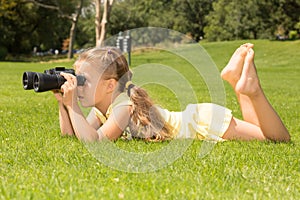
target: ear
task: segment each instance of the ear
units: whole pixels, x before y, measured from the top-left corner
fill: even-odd
[[[118,82],[114,79],[110,79],[106,81],[108,82],[107,83],[106,90],[107,88],[107,93],[111,93],[114,92],[114,91],[117,86]]]

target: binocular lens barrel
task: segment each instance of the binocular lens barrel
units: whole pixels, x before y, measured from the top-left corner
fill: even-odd
[[[51,75],[43,73],[36,73],[33,78],[33,88],[35,92],[42,92],[51,90],[56,89],[60,89],[60,88],[64,83],[66,80],[65,78],[59,75]]]
[[[23,75],[23,87],[26,91],[27,90],[33,89],[33,78],[35,74],[35,72],[24,72]]]

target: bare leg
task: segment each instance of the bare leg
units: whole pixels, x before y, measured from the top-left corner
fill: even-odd
[[[244,120],[251,123],[256,125],[259,126],[259,124],[257,116],[252,104],[251,101],[248,96],[241,94],[235,90],[237,82],[238,82],[241,76],[244,64],[245,58],[250,48],[253,48],[253,44],[247,43],[246,43],[236,50],[230,60],[226,67],[222,70],[221,75],[223,79],[229,82],[234,89],[236,93],[237,98],[239,102]]]
[[[290,136],[286,128],[282,122],[280,118],[267,99],[260,85],[255,66],[254,61],[254,51],[250,48],[246,57],[241,76],[239,80],[236,84],[235,89],[236,93],[247,96],[252,105],[253,111],[256,114],[259,126],[253,124],[238,120],[233,117],[231,124],[229,128],[225,133],[224,138],[230,139],[234,139],[238,138],[243,139],[251,139],[252,136],[254,140],[255,139],[262,139],[264,138],[275,141],[290,141]],[[244,134],[251,137],[245,137]]]

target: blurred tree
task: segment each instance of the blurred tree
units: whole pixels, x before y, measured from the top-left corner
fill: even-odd
[[[0,21],[0,26],[1,36],[0,43],[7,48],[8,52],[15,54],[24,53],[30,52],[34,45],[40,46],[46,48],[51,48],[59,46],[62,39],[55,32],[60,32],[64,33],[64,26],[63,22],[59,21],[54,13],[42,8],[38,8],[32,4],[24,3],[20,0],[1,0],[0,9],[4,12],[1,12]],[[48,30],[50,26],[52,29]],[[49,40],[50,37],[53,40]]]
[[[0,45],[0,60],[3,60],[6,56],[9,50],[8,43],[8,41],[12,40],[12,34],[9,27],[8,28],[9,22],[17,20],[16,19],[16,13],[14,9],[16,6],[17,2],[13,1],[5,0],[0,0]]]
[[[300,19],[300,0],[278,0],[276,5],[277,5],[277,11],[272,13],[272,20],[273,18],[272,24],[276,24],[276,34],[288,35],[289,31],[294,30],[296,25]]]
[[[116,1],[114,8],[111,13],[110,22],[111,22],[109,27],[108,28],[108,34],[112,35],[116,35],[117,34],[121,31],[127,30],[140,27],[145,27],[149,26],[148,19],[148,15],[145,10],[145,2],[150,1],[148,0],[143,1],[137,0],[127,0],[125,1]]]
[[[149,27],[147,26],[167,28],[191,35],[194,39],[198,41],[203,34],[203,29],[206,24],[205,17],[209,12],[212,8],[212,2],[217,0],[161,0],[146,0],[142,1],[138,0],[128,0],[117,2],[111,14],[111,18],[110,31],[111,34],[116,34],[121,31],[139,27]]]
[[[62,0],[58,1],[56,0],[52,2],[49,0],[46,2],[42,0],[23,0],[23,2],[32,3],[39,7],[45,8],[46,9],[53,10],[57,11],[59,17],[65,18],[70,20],[71,22],[71,26],[69,36],[69,41],[68,58],[72,58],[73,56],[73,49],[76,32],[77,25],[81,12],[83,5],[83,0],[72,0],[66,1]]]
[[[83,7],[81,17],[78,23],[77,34],[75,46],[75,48],[87,48],[95,46],[96,42],[95,31],[95,8],[94,3],[91,3],[91,4],[85,7]]]
[[[63,42],[70,38],[70,49],[74,44],[76,48],[83,47],[88,47],[102,44],[106,35],[115,35],[122,31],[135,28],[152,26],[166,28],[179,31],[190,36],[197,41],[202,37],[212,41],[217,40],[223,40],[269,38],[274,38],[275,34],[286,35],[292,30],[300,31],[298,26],[299,20],[300,0],[250,0],[246,1],[230,0],[142,0],[71,0],[67,1],[63,0],[0,0],[0,58],[8,52],[13,54],[28,53],[36,46],[43,51],[50,49],[60,49]],[[163,36],[158,33],[153,33],[153,37],[147,38],[150,42],[160,41]],[[80,13],[82,10],[82,18],[78,20]],[[71,40],[75,38],[75,32],[77,32],[76,40]],[[140,40],[147,40],[145,37]],[[68,52],[73,53],[72,49]]]
[[[255,0],[243,1],[233,0],[229,2],[226,0],[219,0],[213,3],[213,9],[206,18],[208,23],[204,30],[207,38],[212,41],[219,40],[224,40],[245,39],[252,38],[256,39],[261,38],[267,38],[269,39],[274,38],[275,34],[287,34],[290,29],[291,31],[299,19],[300,0],[261,0],[259,1]]]
[[[173,4],[172,5],[172,13],[174,21],[173,29],[184,33],[190,33],[194,40],[198,41],[202,38],[204,37],[204,28],[207,24],[207,20],[205,18],[209,13],[212,9],[212,4],[217,1],[215,0],[200,0],[202,1],[196,0],[174,0]]]
[[[81,13],[81,10],[83,6],[83,0],[79,0],[79,2],[77,2],[76,7],[74,10],[72,14],[72,17],[70,18],[72,22],[72,25],[70,31],[70,40],[68,52],[68,58],[73,58],[73,50],[75,38],[77,28],[77,24]]]

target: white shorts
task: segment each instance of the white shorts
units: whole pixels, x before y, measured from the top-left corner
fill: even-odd
[[[200,139],[207,140],[223,141],[222,137],[228,128],[232,118],[232,111],[222,106],[216,104],[210,103],[203,103],[199,104],[189,104],[183,112],[171,112],[165,109],[159,109],[161,113],[164,118],[174,129],[175,134],[177,138],[196,138]]]

